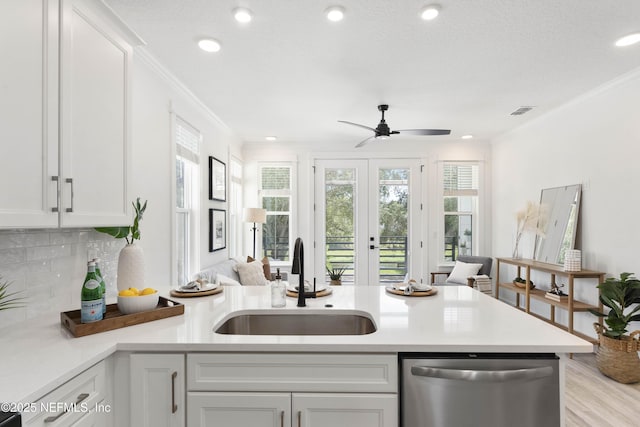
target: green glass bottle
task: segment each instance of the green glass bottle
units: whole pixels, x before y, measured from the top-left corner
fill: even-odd
[[[95,264],[95,272],[97,275],[99,279],[100,284],[102,293],[103,309],[103,317],[106,313],[107,306],[106,301],[106,284],[104,280],[104,278],[99,267],[100,259],[98,258],[94,258],[93,261]]]
[[[89,260],[88,265],[87,272],[81,293],[81,323],[89,323],[99,321],[103,319],[103,305],[101,285],[95,270],[95,263]]]

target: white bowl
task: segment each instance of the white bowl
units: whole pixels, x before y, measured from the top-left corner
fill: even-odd
[[[159,297],[158,291],[154,293],[146,295],[136,296],[118,296],[117,305],[118,303],[118,310],[123,314],[130,314],[155,309],[158,303]]]

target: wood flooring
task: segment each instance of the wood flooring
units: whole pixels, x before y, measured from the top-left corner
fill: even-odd
[[[596,365],[595,354],[574,354],[573,359],[567,360],[565,397],[566,405],[566,427],[633,427],[640,426],[640,383],[626,385],[617,382],[601,374]]]

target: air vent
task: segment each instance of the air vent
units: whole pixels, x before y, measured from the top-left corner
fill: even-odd
[[[534,106],[523,106],[521,107],[520,107],[511,113],[509,115],[516,116],[522,115],[528,112],[534,108]]]

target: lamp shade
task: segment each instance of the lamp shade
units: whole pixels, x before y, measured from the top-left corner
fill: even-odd
[[[266,223],[266,209],[258,208],[243,208],[243,222],[260,223]]]

